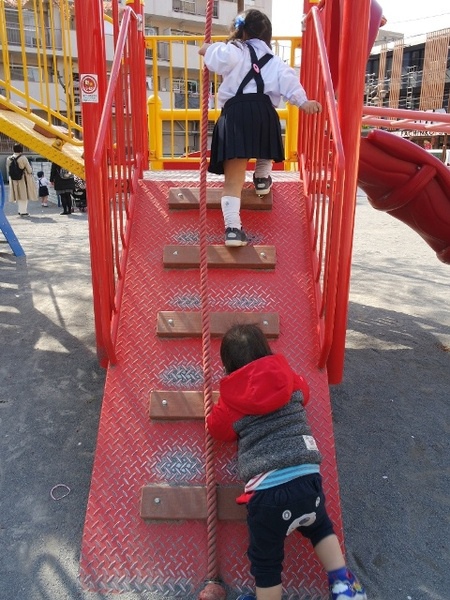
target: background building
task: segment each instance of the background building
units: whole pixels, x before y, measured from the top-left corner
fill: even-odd
[[[365,104],[393,108],[448,112],[450,100],[450,29],[445,29],[406,40],[398,34],[380,31],[378,41],[375,45],[368,61],[366,75]]]
[[[33,113],[44,118],[51,112],[51,119],[54,125],[65,127],[64,116],[79,124],[79,130],[73,132],[75,137],[82,137],[82,127],[78,80],[77,46],[75,31],[75,19],[68,3],[65,9],[70,27],[63,26],[58,6],[52,3],[42,3],[42,10],[27,4],[19,8],[15,0],[5,0],[3,12],[5,23],[3,44],[3,59],[0,63],[0,95],[7,96],[7,89],[10,98],[20,106],[25,104],[29,98],[41,99],[28,107]],[[205,26],[206,0],[146,0],[144,9],[145,15],[145,31],[147,36],[168,36],[193,37],[192,41],[178,46],[179,52],[166,41],[157,42],[156,50],[147,47],[146,56],[146,75],[148,95],[157,95],[162,101],[164,108],[198,107],[199,101],[199,90],[202,64],[198,52]],[[237,11],[237,0],[214,0],[212,35],[226,36]],[[188,132],[188,140],[183,125],[170,133],[176,140],[178,153],[195,150],[198,144],[198,131]],[[14,140],[0,132],[0,167],[5,177],[4,166],[6,158],[10,154]],[[257,8],[272,17],[272,0],[250,0],[245,3],[245,8]],[[110,24],[105,19],[106,45],[106,56],[108,61],[112,60],[113,52],[112,33]],[[41,157],[34,157],[39,163],[38,168],[42,168]],[[156,64],[158,74],[156,82],[154,75]]]

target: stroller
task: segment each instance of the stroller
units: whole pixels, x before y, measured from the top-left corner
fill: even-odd
[[[85,212],[87,207],[86,186],[85,181],[78,176],[74,176],[75,186],[74,191],[73,189],[72,194],[74,201],[75,205],[81,212]]]

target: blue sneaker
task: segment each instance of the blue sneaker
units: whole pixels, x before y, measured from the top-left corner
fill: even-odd
[[[348,600],[349,598],[355,600],[367,600],[367,596],[363,587],[356,578],[353,582],[348,580],[336,580],[330,588],[331,594],[331,600]]]
[[[256,600],[256,596],[253,594],[242,594],[235,600]]]

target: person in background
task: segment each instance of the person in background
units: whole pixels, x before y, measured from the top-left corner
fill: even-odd
[[[308,422],[305,406],[309,398],[309,387],[305,379],[293,371],[282,354],[273,354],[262,330],[255,324],[236,324],[226,332],[221,342],[220,355],[226,374],[220,382],[220,396],[206,420],[208,431],[213,438],[227,442],[238,440],[237,456],[239,476],[245,483],[244,494],[236,500],[247,505],[247,522],[249,533],[248,555],[251,565],[251,572],[255,579],[257,600],[282,600],[282,575],[285,539],[293,533],[298,532],[310,541],[318,559],[327,573],[330,591],[330,600],[368,600],[363,587],[348,568],[326,509],[320,469],[322,458]],[[240,595],[239,600],[250,600],[256,597],[252,594]]]
[[[48,203],[49,189],[48,187],[50,183],[48,179],[44,175],[44,171],[40,171],[37,173],[38,183],[38,195],[41,201],[41,207],[48,207]]]
[[[223,110],[214,128],[211,146],[211,157],[208,170],[213,173],[225,175],[221,204],[225,225],[225,246],[242,246],[247,244],[247,238],[241,224],[240,211],[241,192],[245,181],[246,166],[249,159],[257,158],[253,180],[257,195],[269,194],[272,184],[272,162],[281,162],[285,159],[279,118],[275,109],[283,98],[309,115],[322,111],[320,103],[314,100],[309,100],[298,79],[298,74],[279,57],[274,54],[271,48],[272,26],[268,17],[257,9],[250,9],[235,17],[227,42],[205,43],[199,50],[208,69],[222,77],[218,92],[218,104]]]
[[[28,209],[28,201],[37,201],[37,194],[35,182],[33,176],[33,170],[27,158],[23,153],[23,146],[20,144],[14,144],[13,149],[13,154],[7,158],[6,167],[9,179],[9,201],[17,203],[19,217],[29,216]]]
[[[51,163],[50,182],[53,184],[55,191],[60,197],[63,210],[62,215],[70,215],[72,212],[72,193],[75,187],[75,183],[74,176],[55,163]]]

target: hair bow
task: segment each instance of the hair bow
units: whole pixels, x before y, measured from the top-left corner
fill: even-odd
[[[242,15],[238,15],[235,20],[234,25],[235,23],[235,28],[236,30],[245,25],[245,19]]]

